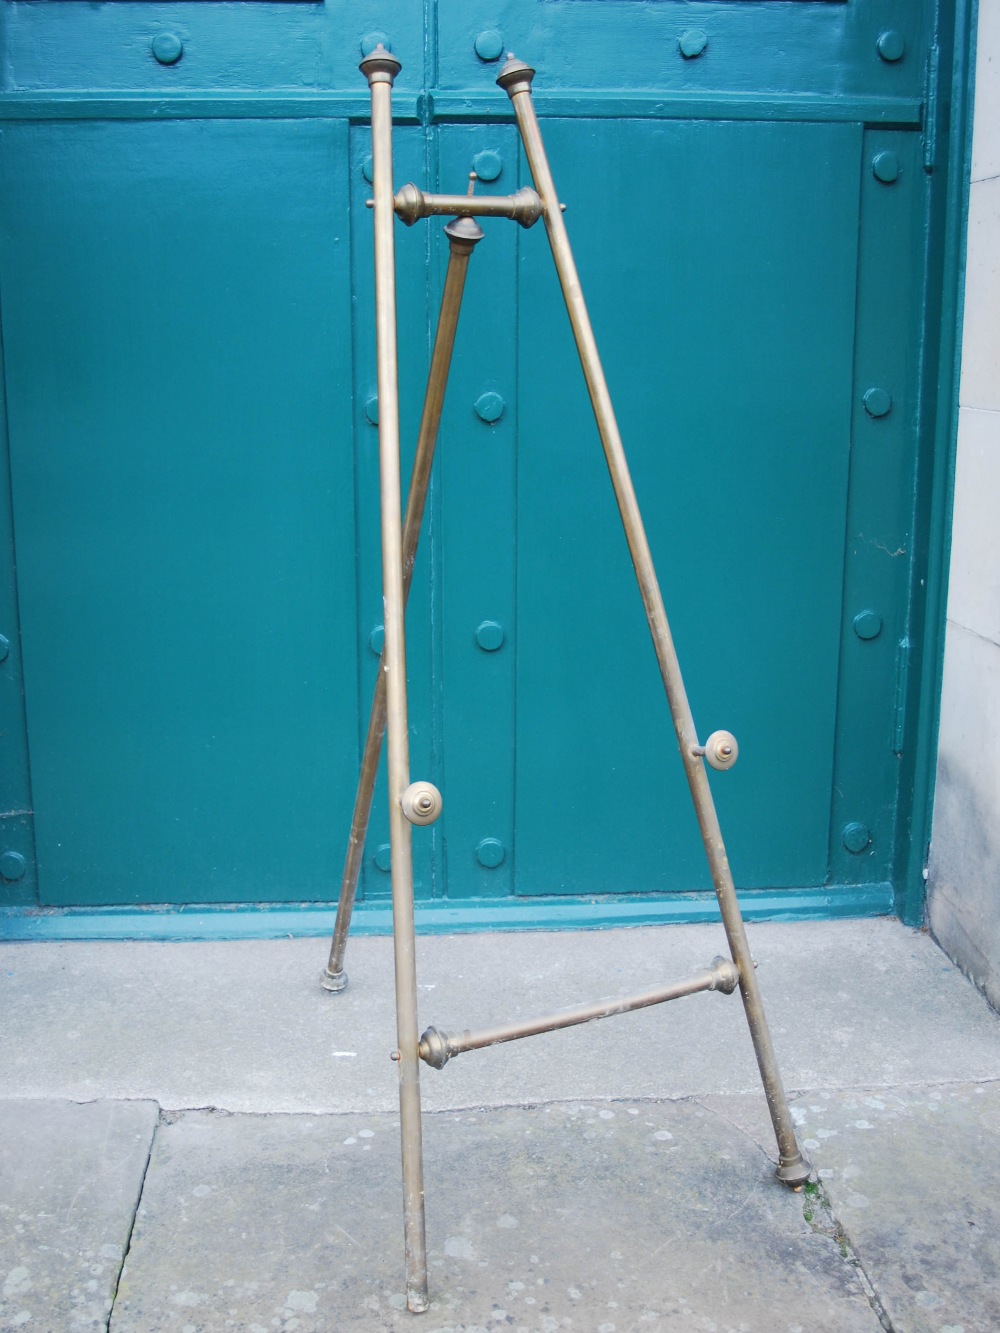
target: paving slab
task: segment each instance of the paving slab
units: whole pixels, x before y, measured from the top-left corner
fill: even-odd
[[[406,1330],[410,1333],[480,1333],[504,1327],[514,1333],[708,1333],[881,1333],[858,1270],[833,1239],[804,1220],[804,1199],[775,1180],[770,1162],[729,1120],[692,1102],[618,1103],[439,1113],[425,1119],[426,1189],[432,1308],[418,1319],[404,1310],[398,1129],[392,1116],[249,1116],[194,1111],[166,1118],[157,1136],[110,1333],[247,1333]]]
[[[396,1072],[387,1056],[395,1045],[391,939],[352,939],[348,952],[349,989],[338,996],[321,991],[317,978],[327,958],[324,940],[0,944],[0,998],[6,1017],[0,1036],[0,1096],[149,1098],[168,1108],[216,1107],[247,1112],[393,1111],[397,1104]],[[977,992],[925,934],[881,920],[752,924],[747,928],[785,1082],[789,1088],[879,1087],[1000,1077],[1000,1022]],[[662,1098],[758,1090],[759,1082],[738,996],[706,995],[466,1056],[422,1077],[425,1106],[439,1109],[583,1098]],[[421,1020],[449,1031],[542,1013],[601,997],[626,994],[692,974],[725,949],[721,926],[697,925],[555,933],[519,933],[424,937],[417,941]]]
[[[105,1329],[128,1241],[158,1116],[158,1107],[149,1103],[98,1102],[81,1106],[67,1102],[0,1100],[0,1331],[28,1329],[28,1333],[74,1333]]]
[[[894,1333],[995,1333],[1000,1327],[1000,1083],[807,1095],[792,1109],[827,1196],[830,1213],[860,1260]]]

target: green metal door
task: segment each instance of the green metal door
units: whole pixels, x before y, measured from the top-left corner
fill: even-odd
[[[919,910],[921,742],[933,693],[935,625],[926,634],[926,585],[942,556],[934,541],[937,334],[928,317],[950,295],[942,262],[948,139],[937,134],[940,68],[951,69],[952,16],[896,0],[634,4],[631,0],[430,0],[402,11],[376,3],[34,4],[5,0],[0,132],[0,292],[12,524],[3,706],[9,750],[0,886],[21,930],[39,929],[39,908],[330,903],[336,896],[380,636],[377,444],[366,84],[355,68],[363,47],[384,36],[405,66],[396,88],[396,177],[455,192],[474,168],[488,193],[529,183],[496,69],[506,48],[537,66],[536,99],[698,724],[739,736],[740,764],[713,780],[737,882],[752,914]],[[543,234],[496,221],[473,258],[408,627],[413,773],[442,785],[446,815],[416,839],[418,892],[430,925],[691,918],[712,910],[707,875],[631,567]],[[413,443],[446,247],[436,222],[397,232],[404,436]],[[389,889],[384,788],[377,791],[362,894],[374,921]]]

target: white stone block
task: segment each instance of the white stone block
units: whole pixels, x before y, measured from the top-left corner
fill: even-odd
[[[960,401],[963,406],[1000,410],[1000,177],[972,184],[970,194]]]
[[[980,0],[978,24],[972,158],[972,180],[977,181],[1000,175],[1000,5],[994,0]]]
[[[1000,516],[997,509],[1000,496],[1000,412],[964,408],[960,410],[948,608],[948,619],[1000,645]]]

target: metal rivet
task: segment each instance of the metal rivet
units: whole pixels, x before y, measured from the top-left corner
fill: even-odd
[[[365,181],[369,183],[373,183],[373,160],[370,154],[365,157],[361,167],[361,172]]]
[[[863,640],[873,640],[880,634],[883,623],[881,616],[871,609],[866,609],[854,617],[853,626],[856,635]]]
[[[6,882],[13,882],[18,880],[24,875],[26,868],[26,861],[23,855],[15,851],[9,850],[0,854],[0,875]]]
[[[888,414],[892,406],[892,398],[888,391],[880,387],[875,386],[868,389],[864,395],[863,402],[867,413],[874,418],[882,417]]]
[[[379,421],[378,399],[377,395],[372,395],[366,401],[364,407],[365,416],[370,424],[377,426]]]
[[[389,872],[391,868],[391,844],[387,843],[379,846],[376,851],[373,858],[375,864],[378,869],[384,872]]]
[[[473,161],[473,167],[479,179],[485,182],[495,181],[502,174],[503,164],[501,156],[496,150],[482,150],[475,155]]]
[[[708,35],[703,29],[688,29],[680,36],[678,44],[681,52],[685,59],[692,59],[702,55],[708,44]]]
[[[897,180],[900,173],[900,164],[897,154],[888,150],[876,154],[872,162],[872,170],[876,179],[883,183],[892,183]]]
[[[498,60],[504,51],[504,43],[502,35],[497,29],[486,29],[478,34],[474,42],[474,48],[479,59],[485,62]]]
[[[871,843],[871,834],[868,826],[861,822],[850,822],[843,827],[842,834],[842,839],[844,847],[853,854],[858,854],[864,851]]]
[[[486,868],[495,869],[505,860],[506,850],[502,842],[495,838],[489,837],[481,840],[476,847],[476,856],[479,864]]]
[[[379,623],[370,633],[368,637],[368,645],[372,653],[377,656],[381,656],[384,644],[384,626]]]
[[[183,42],[175,32],[163,31],[154,36],[151,43],[152,52],[156,60],[163,65],[171,65],[177,63],[183,54]]]
[[[485,651],[490,652],[496,651],[503,645],[505,634],[503,627],[500,623],[493,620],[484,620],[476,629],[475,636],[478,646]]]
[[[9,654],[10,645],[8,639],[4,636],[0,634],[0,663],[6,660]]]
[[[488,391],[479,396],[474,405],[474,410],[481,420],[488,424],[495,424],[503,414],[505,404],[501,395],[494,391]]]
[[[880,56],[887,62],[892,63],[901,59],[906,49],[904,36],[898,30],[886,30],[881,33],[877,41],[877,49]]]
[[[368,33],[361,39],[360,48],[362,55],[366,57],[372,53],[378,45],[382,45],[388,53],[392,51],[392,44],[387,34],[382,31],[374,31]]]

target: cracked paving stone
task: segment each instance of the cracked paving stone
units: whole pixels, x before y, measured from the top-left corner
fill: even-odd
[[[806,1094],[797,1100],[792,1112],[836,1218],[865,1269],[895,1333],[995,1333],[1000,1327],[1000,1084],[994,1083]]]
[[[803,1198],[775,1180],[772,1166],[750,1138],[720,1116],[693,1102],[626,1103],[622,1102],[437,1113],[424,1117],[425,1169],[431,1308],[420,1320],[420,1333],[476,1333],[504,1327],[514,1333],[659,1333],[716,1329],[722,1333],[880,1333],[854,1264],[803,1219]],[[112,1333],[244,1333],[409,1330],[416,1326],[405,1311],[398,1122],[392,1115],[234,1115],[194,1111],[167,1118],[157,1137],[111,1324]]]
[[[63,1100],[0,1100],[0,1331],[24,1330],[28,1333],[75,1333],[106,1328],[157,1122],[158,1106],[148,1102],[99,1101],[82,1105]]]

